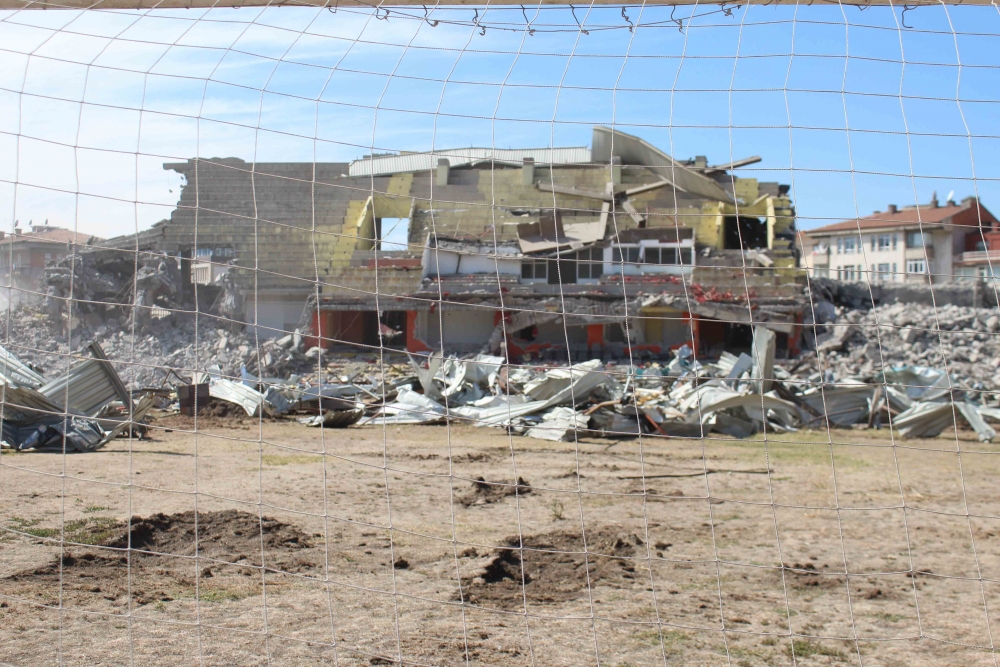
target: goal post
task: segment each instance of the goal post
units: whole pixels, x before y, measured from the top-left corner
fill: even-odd
[[[1000,11],[995,3],[793,2],[496,3],[249,0],[0,0],[0,664],[25,664],[624,665],[996,664],[1000,389],[1000,164],[998,154]]]

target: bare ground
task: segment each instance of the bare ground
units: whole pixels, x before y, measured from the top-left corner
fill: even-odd
[[[462,425],[313,431],[292,423],[213,418],[175,419],[154,426],[150,441],[118,441],[100,452],[78,455],[3,452],[0,461],[0,663],[19,665],[719,665],[996,665],[992,644],[1000,640],[1000,529],[997,480],[999,447],[977,443],[964,432],[932,440],[895,441],[884,431],[805,432],[751,440],[655,438],[550,443]]]

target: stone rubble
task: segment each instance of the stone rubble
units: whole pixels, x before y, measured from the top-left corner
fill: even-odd
[[[814,303],[814,318],[802,326],[807,350],[795,359],[775,359],[775,335],[765,325],[755,327],[752,353],[701,361],[684,345],[669,363],[621,364],[588,361],[569,367],[506,364],[503,357],[482,354],[472,358],[416,357],[407,362],[397,353],[332,354],[308,346],[308,338],[300,329],[274,340],[263,340],[217,316],[194,317],[165,310],[145,322],[81,312],[71,323],[66,315],[54,320],[45,310],[24,305],[9,310],[2,318],[4,347],[38,372],[55,379],[87,356],[86,345],[98,343],[129,390],[174,390],[182,384],[211,383],[213,399],[238,401],[249,415],[306,412],[309,425],[447,422],[456,419],[553,440],[573,439],[581,428],[612,435],[660,434],[698,437],[713,431],[744,437],[760,431],[866,425],[875,429],[898,418],[903,437],[938,434],[949,419],[940,405],[951,403],[984,441],[996,435],[984,420],[1000,420],[1000,314],[997,309],[893,303],[867,309],[846,305],[841,294],[838,306],[826,299]]]
[[[57,376],[86,354],[80,352],[80,347],[92,341],[99,343],[113,361],[124,382],[132,389],[155,388],[178,383],[171,371],[186,378],[199,371],[214,371],[225,377],[240,379],[244,370],[253,375],[282,378],[317,372],[318,349],[305,350],[304,337],[297,332],[276,340],[256,340],[252,333],[220,328],[218,318],[201,316],[196,329],[194,317],[154,319],[140,334],[133,335],[130,323],[121,321],[101,322],[95,318],[83,318],[74,324],[70,337],[39,311],[26,307],[19,307],[0,317],[0,334],[8,347],[23,361],[51,376]]]
[[[840,378],[872,376],[883,366],[929,366],[947,371],[956,381],[978,389],[1000,389],[1000,317],[996,308],[976,308],[947,305],[938,307],[897,303],[877,307],[866,311],[838,308],[836,323],[818,326],[827,328],[826,337],[822,334],[817,338],[817,362]],[[838,344],[837,337],[844,337],[843,343]],[[832,343],[824,347],[826,340]]]

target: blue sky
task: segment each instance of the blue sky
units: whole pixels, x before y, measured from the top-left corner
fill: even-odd
[[[54,12],[0,12],[0,230],[43,220],[103,236],[129,233],[168,216],[179,192],[180,179],[160,165],[196,156],[268,161],[346,161],[374,151],[490,146],[589,145],[592,124],[612,125],[643,137],[679,159],[705,154],[714,164],[756,154],[765,159],[740,174],[792,184],[801,229],[928,198],[935,189],[940,197],[976,195],[1000,213],[998,132],[1000,77],[1000,15],[995,7],[923,7],[903,13],[902,7],[760,6],[722,11],[718,6],[679,7],[671,17],[671,8],[627,6],[593,7],[557,7],[432,9],[408,8],[376,13],[365,8]]]

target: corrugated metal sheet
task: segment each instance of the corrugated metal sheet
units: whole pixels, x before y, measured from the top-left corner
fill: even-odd
[[[14,354],[9,352],[4,348],[0,346],[0,382],[11,383],[20,386],[25,386],[37,389],[45,383],[45,378],[30,368],[18,359]]]
[[[238,405],[244,409],[250,417],[258,416],[261,406],[265,405],[263,394],[241,383],[234,382],[223,378],[213,377],[209,383],[209,392],[211,397]]]
[[[88,416],[94,417],[109,403],[117,399],[129,406],[131,397],[101,349],[96,343],[91,343],[90,350],[95,358],[86,360],[71,367],[68,372],[40,387],[39,392],[58,405],[68,405],[71,409]]]
[[[16,387],[9,385],[0,385],[0,405],[3,409],[0,413],[5,421],[24,423],[35,423],[41,420],[56,418],[64,413],[64,409],[36,390],[28,387]]]
[[[442,158],[448,159],[451,167],[462,166],[489,160],[518,166],[522,164],[524,158],[533,158],[538,166],[553,164],[575,164],[590,163],[592,154],[588,147],[502,149],[469,147],[428,152],[369,157],[353,161],[349,167],[349,176],[385,175],[409,172],[426,171],[437,167],[438,160]]]

